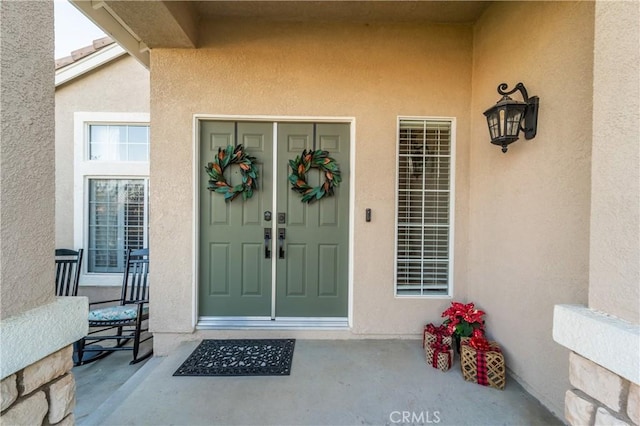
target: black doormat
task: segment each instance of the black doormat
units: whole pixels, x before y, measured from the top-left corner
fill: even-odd
[[[246,339],[242,340],[203,340],[172,376],[256,376],[279,375],[290,375],[291,365],[295,343],[295,339]]]

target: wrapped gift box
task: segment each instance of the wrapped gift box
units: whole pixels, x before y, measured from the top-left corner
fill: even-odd
[[[425,349],[432,343],[440,343],[451,346],[452,344],[452,337],[445,325],[436,326],[430,323],[424,326],[423,336],[423,340],[422,344]]]
[[[460,356],[462,373],[465,380],[474,382],[484,386],[489,386],[498,389],[504,389],[506,381],[506,371],[504,357],[498,344],[493,341],[488,341],[483,338],[462,338]]]
[[[453,361],[453,351],[450,345],[435,342],[430,344],[425,347],[426,361],[429,365],[442,371],[447,371],[451,368]]]

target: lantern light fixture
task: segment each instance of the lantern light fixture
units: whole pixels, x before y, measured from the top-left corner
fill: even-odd
[[[502,82],[498,87],[497,92],[504,96],[493,106],[483,113],[486,117],[492,144],[498,145],[502,147],[502,152],[506,154],[508,145],[518,140],[520,129],[524,132],[524,138],[528,140],[536,137],[539,100],[537,96],[529,97],[526,88],[520,81],[512,90],[507,91],[508,85]],[[514,93],[519,90],[524,102],[513,100],[509,95]]]

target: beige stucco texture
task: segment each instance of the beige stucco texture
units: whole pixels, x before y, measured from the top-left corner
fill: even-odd
[[[40,2],[6,2],[0,2],[0,45],[2,49],[0,89],[0,109],[2,113],[2,124],[0,132],[0,200],[1,204],[0,227],[0,316],[2,320],[54,301],[54,293],[52,289],[54,269],[51,259],[54,248],[54,164],[52,160],[54,153],[53,84],[53,58],[50,53],[53,49],[53,32],[42,29],[53,28],[53,5]]]
[[[56,248],[79,248],[74,246],[74,112],[81,112],[149,112],[149,72],[129,55],[124,55],[63,85],[57,87],[55,92],[56,106],[56,154]]]
[[[470,145],[470,193],[469,220],[468,299],[477,302],[487,313],[488,333],[503,344],[508,366],[527,388],[558,416],[562,416],[564,393],[569,387],[567,376],[567,350],[553,342],[551,331],[554,305],[560,303],[586,303],[588,290],[589,246],[592,90],[594,3],[588,2],[498,2],[490,6],[475,27],[471,140]],[[506,154],[487,142],[487,124],[481,113],[501,98],[495,88],[504,81],[511,88],[518,82],[524,82],[530,96],[540,96],[537,137],[528,141],[523,138],[510,146]],[[513,94],[514,99],[521,100],[520,94]]]
[[[296,117],[353,117],[355,121],[354,195],[352,325],[349,337],[417,336],[423,323],[439,320],[450,299],[407,299],[394,297],[395,162],[397,116],[456,117],[455,227],[453,300],[473,301],[487,313],[487,330],[503,347],[509,368],[525,387],[561,417],[565,392],[568,388],[567,351],[552,341],[553,305],[564,303],[587,303],[589,276],[591,202],[591,174],[595,4],[591,2],[497,2],[490,5],[475,25],[264,22],[250,19],[201,22],[198,50],[153,49],[151,53],[152,94],[151,207],[150,229],[154,253],[152,314],[158,352],[171,342],[170,333],[191,333],[197,313],[194,306],[194,180],[194,114]],[[512,87],[522,81],[532,95],[541,97],[537,138],[512,144],[506,154],[490,144],[483,112],[501,98],[495,89],[502,81]],[[373,222],[365,222],[364,209],[372,208]]]
[[[54,172],[54,78],[53,43],[54,14],[52,2],[4,2],[0,3],[0,164],[0,381],[77,340],[87,332],[87,302],[81,298],[54,298]],[[22,423],[3,418],[2,424]]]
[[[596,9],[596,33],[594,53],[594,96],[591,218],[589,307],[609,313],[636,324],[640,322],[640,66],[640,2],[598,2]]]
[[[399,24],[386,25],[294,23],[226,20],[202,22],[200,48],[196,50],[153,49],[151,56],[152,94],[151,205],[162,209],[151,207],[150,236],[154,251],[154,267],[151,272],[154,288],[151,309],[173,314],[153,316],[152,329],[164,332],[191,332],[193,323],[193,214],[193,114],[319,117],[355,117],[355,166],[352,175],[355,190],[353,272],[353,333],[371,335],[417,335],[423,322],[439,320],[439,314],[449,303],[449,299],[395,299],[394,294],[395,163],[397,117],[401,115],[457,117],[458,168],[456,193],[455,296],[464,295],[466,263],[467,158],[469,131],[469,101],[471,94],[472,30],[470,26]],[[365,223],[365,208],[372,208],[374,220]]]

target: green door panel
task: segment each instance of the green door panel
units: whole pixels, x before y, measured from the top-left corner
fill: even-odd
[[[348,249],[350,128],[348,124],[319,123],[315,125],[311,123],[278,123],[277,142],[278,146],[277,173],[278,184],[277,199],[277,212],[286,212],[286,224],[277,224],[278,228],[285,228],[285,258],[276,260],[276,317],[346,317],[348,309]],[[342,175],[342,183],[335,191],[334,196],[323,198],[310,204],[301,202],[301,196],[290,189],[288,178],[289,171],[288,162],[306,149],[320,149],[328,151],[338,164]],[[306,176],[309,185],[316,186],[324,181],[324,176],[318,169],[311,169]]]
[[[209,121],[201,123],[200,146],[200,181],[199,312],[200,316],[271,316],[272,274],[271,259],[264,259],[264,227],[270,227],[270,222],[263,222],[263,212],[272,210],[272,193],[273,123],[239,122],[228,122]],[[259,174],[258,187],[251,198],[245,201],[240,196],[231,202],[225,202],[224,195],[207,190],[208,176],[204,168],[217,152],[218,148],[236,144],[236,134],[238,143],[243,144],[247,153],[255,157]],[[241,173],[237,164],[226,168],[224,175],[231,185],[241,183]]]
[[[346,317],[348,309],[348,252],[350,128],[348,124],[279,123],[204,121],[200,127],[199,316],[272,317]],[[245,201],[239,197],[227,204],[222,195],[207,190],[208,178],[204,168],[221,147],[242,142],[249,154],[255,157],[259,173],[258,186],[252,198]],[[306,149],[326,149],[339,165],[343,183],[335,190],[335,194],[309,204],[301,202],[301,196],[290,189],[288,163]],[[238,166],[231,166],[223,173],[231,185],[240,182],[241,176]],[[272,229],[271,259],[265,259],[264,228]],[[307,174],[308,183],[315,186],[324,181],[324,176],[315,168]],[[278,229],[285,229],[284,258],[279,258]],[[277,148],[273,140],[273,127],[277,125]],[[272,221],[266,221],[263,214],[267,211],[272,212]],[[285,213],[285,223],[278,223],[278,213]],[[275,289],[275,311],[272,305],[272,290]],[[275,175],[273,169],[274,151],[277,155]],[[272,280],[272,265],[275,265],[275,284]],[[272,206],[275,191],[277,206]]]

